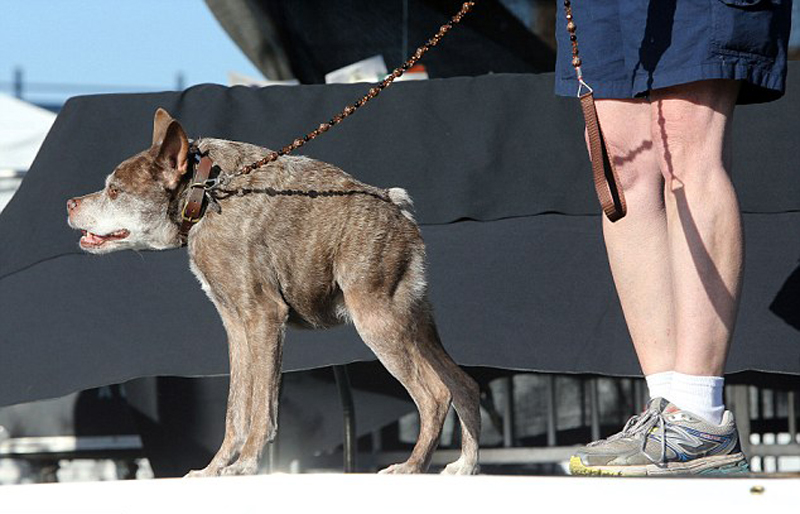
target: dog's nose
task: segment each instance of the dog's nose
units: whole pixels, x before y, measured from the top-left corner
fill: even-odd
[[[67,208],[69,214],[71,212],[79,206],[80,201],[81,200],[74,198],[67,200]]]

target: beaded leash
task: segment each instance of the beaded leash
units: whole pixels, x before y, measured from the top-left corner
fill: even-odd
[[[613,160],[609,156],[609,150],[600,127],[593,95],[593,90],[584,80],[582,69],[582,61],[579,55],[576,31],[577,27],[574,21],[570,0],[563,1],[567,23],[566,27],[572,47],[572,65],[575,69],[578,85],[577,95],[580,100],[586,126],[596,192],[604,212],[608,219],[613,222],[617,221],[626,215],[627,210],[625,198]]]
[[[564,0],[564,5],[568,31],[572,47],[572,64],[575,69],[579,85],[578,92],[586,124],[596,191],[604,212],[613,223],[626,215],[626,203],[613,162],[609,157],[608,150],[600,128],[591,87],[584,81],[578,51],[576,31],[570,0]],[[464,3],[459,11],[445,24],[401,66],[397,68],[364,96],[335,116],[301,138],[296,139],[278,151],[272,151],[263,158],[241,168],[240,174],[248,174],[303,146],[342,121],[379,94],[412,67],[432,47],[437,45],[445,35],[469,13],[476,4],[473,0]],[[192,225],[200,219],[204,199],[211,199],[216,206],[215,193],[225,195],[217,199],[222,199],[233,194],[263,193],[272,196],[308,196],[314,198],[321,196],[349,196],[357,194],[367,194],[386,201],[384,197],[371,192],[361,191],[316,191],[260,189],[247,188],[235,191],[221,189],[219,179],[207,184],[207,177],[201,181],[193,180],[192,190],[197,190],[197,198],[186,201],[182,216],[185,227],[180,230],[184,238]],[[192,201],[196,204],[191,215],[186,215],[187,208]],[[581,95],[584,88],[588,91]]]
[[[452,27],[461,22],[462,18],[471,11],[475,4],[474,0],[463,3],[461,8],[448,22],[441,26],[437,33],[416,51],[403,65],[397,68],[381,82],[370,89],[368,93],[353,104],[346,107],[338,114],[301,138],[298,138],[278,151],[272,151],[260,160],[245,166],[240,170],[241,174],[248,174],[252,171],[264,166],[301,147],[339,123],[352,114],[359,108],[378,95],[415,64],[431,47],[436,46]]]
[[[257,193],[273,196],[303,196],[312,198],[363,195],[371,196],[383,201],[392,202],[389,198],[370,191],[358,190],[332,191],[300,190],[277,190],[273,188],[242,188],[231,190],[220,187],[226,180],[219,177],[209,178],[215,168],[210,158],[195,149],[190,163],[193,169],[189,192],[181,210],[180,236],[184,243],[188,240],[188,232],[203,216],[207,205],[218,212],[220,208],[218,201],[229,197]],[[377,85],[371,88],[367,94],[328,121],[304,136],[295,140],[278,151],[272,151],[263,158],[241,168],[234,176],[247,174],[272,162],[309,142],[339,123],[352,114],[359,108],[375,97],[409,69],[432,47],[437,45],[441,40],[475,5],[475,1],[466,1],[455,15],[437,31],[435,35],[417,50],[403,65],[396,69]]]

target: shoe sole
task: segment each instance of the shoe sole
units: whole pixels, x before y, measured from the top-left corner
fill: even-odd
[[[584,476],[684,476],[689,475],[724,476],[749,472],[749,465],[743,453],[736,453],[695,459],[685,462],[670,462],[660,465],[656,464],[623,466],[585,466],[577,455],[571,457],[569,466],[570,474]]]

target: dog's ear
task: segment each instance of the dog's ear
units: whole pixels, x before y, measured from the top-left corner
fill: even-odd
[[[161,164],[163,168],[162,176],[160,178],[168,189],[174,189],[177,185],[181,178],[188,171],[188,163],[189,141],[182,127],[179,122],[172,120],[165,129],[165,133],[159,149],[157,159]]]
[[[156,111],[154,117],[153,128],[152,145],[160,144],[164,139],[168,125],[174,120],[169,113],[163,108],[159,107]]]

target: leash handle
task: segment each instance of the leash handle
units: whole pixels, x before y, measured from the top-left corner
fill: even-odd
[[[624,193],[619,183],[619,177],[600,126],[593,95],[593,89],[585,82],[581,66],[582,61],[579,55],[578,44],[576,32],[577,27],[574,21],[570,0],[564,0],[565,17],[567,21],[566,28],[568,32],[572,50],[572,58],[571,63],[575,70],[578,83],[578,90],[577,95],[580,100],[587,131],[590,155],[596,192],[604,213],[611,222],[617,221],[626,215],[627,209]]]

